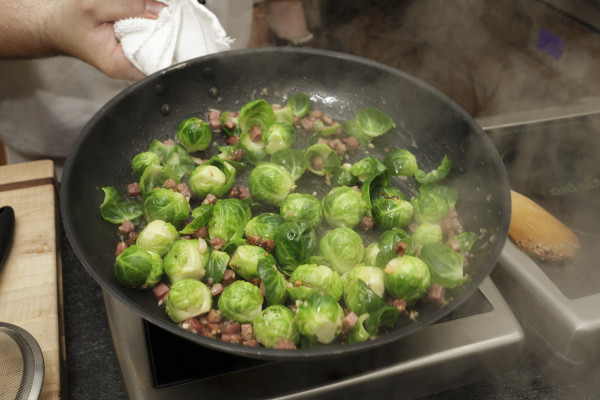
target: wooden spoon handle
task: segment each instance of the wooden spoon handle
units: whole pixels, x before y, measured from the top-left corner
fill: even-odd
[[[565,260],[573,258],[579,250],[580,246],[579,239],[569,228],[532,200],[516,192],[511,190],[511,199],[512,210],[509,237],[521,249],[529,254],[544,260]]]

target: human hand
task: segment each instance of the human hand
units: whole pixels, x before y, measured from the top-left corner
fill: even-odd
[[[60,0],[34,3],[28,6],[23,3],[9,0],[0,0],[0,7],[3,11],[0,15],[0,58],[28,58],[58,55],[69,55],[80,59],[90,64],[112,78],[134,80],[143,78],[144,74],[135,68],[126,58],[121,47],[114,34],[113,23],[121,19],[135,17],[156,19],[160,11],[164,5],[154,0]]]

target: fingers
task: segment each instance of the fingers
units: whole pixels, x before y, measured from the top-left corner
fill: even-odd
[[[86,11],[94,15],[94,18],[99,22],[114,22],[122,19],[134,17],[156,19],[164,6],[164,4],[154,0],[107,0],[101,1],[93,0],[89,0],[82,3],[86,3]]]

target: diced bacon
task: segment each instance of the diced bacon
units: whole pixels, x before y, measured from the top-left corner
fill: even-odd
[[[306,130],[310,130],[314,128],[314,121],[311,120],[306,118],[303,118],[300,120],[300,124],[302,128]]]
[[[166,188],[175,188],[177,184],[173,178],[168,178],[168,179],[164,181],[163,186]]]
[[[229,285],[230,284],[235,281],[236,277],[236,275],[234,271],[230,269],[226,269],[223,275],[223,277],[221,283],[225,286]]]
[[[398,242],[397,243],[395,249],[395,254],[399,256],[403,256],[405,253],[408,247],[407,243],[400,241]]]
[[[361,222],[361,226],[366,230],[370,230],[373,228],[374,224],[374,220],[371,218],[367,216],[366,216],[362,218]]]
[[[118,233],[121,235],[127,235],[131,232],[135,230],[135,225],[129,221],[125,221],[119,226],[118,231]]]
[[[187,330],[194,333],[198,333],[204,328],[203,326],[197,318],[189,318],[183,322],[182,327]]]
[[[223,335],[224,334],[237,334],[239,335],[241,331],[241,323],[229,320],[225,321],[220,324],[220,329]]]
[[[229,136],[226,140],[226,144],[231,145],[237,145],[239,142],[239,137],[235,135],[231,136]]]
[[[229,119],[225,122],[224,127],[226,128],[230,130],[236,129],[235,128],[236,125],[235,122],[230,119]]]
[[[391,301],[391,306],[395,307],[401,313],[402,313],[406,312],[406,308],[407,304],[405,300],[399,299],[395,299]]]
[[[217,283],[213,285],[212,286],[210,289],[213,296],[216,296],[222,293],[224,289],[223,285],[221,283]]]
[[[324,165],[324,161],[322,157],[318,156],[316,157],[315,157],[312,163],[312,168],[316,171],[320,171],[322,170]]]
[[[192,234],[192,238],[193,237],[198,239],[199,238],[205,239],[208,235],[208,231],[207,227],[202,227],[198,229]]]
[[[259,246],[261,247],[268,252],[271,253],[274,251],[275,247],[275,243],[273,240],[269,239],[264,239],[260,242]]]
[[[179,192],[180,193],[186,198],[188,198],[188,199],[192,197],[192,195],[191,191],[186,183],[180,183],[175,186],[175,191]]]
[[[210,110],[208,114],[209,126],[210,126],[212,130],[217,130],[221,129],[220,112],[216,110]]]
[[[347,146],[339,139],[332,139],[334,140],[329,140],[328,143],[329,147],[334,150],[337,154],[341,155],[342,154],[347,150]]]
[[[241,324],[241,336],[243,341],[249,341],[253,339],[254,339],[254,335],[253,326],[252,324]]]
[[[212,194],[209,193],[202,202],[202,204],[214,204],[217,202],[218,198]]]
[[[328,114],[324,113],[321,118],[324,123],[328,125],[332,125],[334,122],[333,120]]]
[[[252,347],[258,347],[260,346],[260,342],[257,341],[259,340],[253,339],[249,340],[245,340],[241,343],[245,346]]]
[[[259,285],[259,289],[263,297],[263,299],[266,295],[266,287],[262,279]]]
[[[240,344],[241,342],[241,335],[237,334],[228,334],[222,333],[221,336],[221,340],[225,342],[230,343]]]
[[[249,131],[249,136],[251,141],[257,143],[262,141],[263,132],[261,131],[260,127],[255,125]]]
[[[213,248],[213,249],[218,251],[224,249],[222,248],[226,245],[226,241],[223,239],[217,236],[211,238],[209,243]]]
[[[130,196],[140,196],[141,194],[141,189],[139,185],[139,182],[134,182],[127,185],[127,194]]]
[[[121,241],[117,243],[115,253],[117,257],[119,255],[128,247],[126,243],[127,242]]]
[[[212,308],[206,316],[208,322],[214,323],[218,323],[222,322],[223,318],[221,312],[217,310],[213,309]]]
[[[156,286],[152,289],[154,297],[158,301],[159,305],[162,305],[166,299],[167,296],[170,290],[170,288],[166,283],[162,282]]]
[[[238,185],[231,188],[228,194],[229,198],[235,198],[242,199],[249,198],[251,197],[251,193],[247,187],[240,185]]]
[[[428,289],[428,300],[435,304],[436,304],[440,305],[444,303],[445,299],[445,288],[442,286],[438,284],[431,284],[429,288]]]
[[[448,245],[453,251],[460,252],[460,240],[456,238],[452,238],[448,241]]]
[[[357,314],[353,312],[350,312],[343,318],[342,323],[345,328],[350,329],[358,322],[359,318]]]
[[[359,147],[359,143],[357,139],[351,136],[341,139],[348,147],[348,150],[351,152],[355,150]]]
[[[315,119],[321,119],[325,114],[323,110],[311,110],[309,114],[310,118]]]
[[[232,151],[230,160],[231,159],[233,161],[242,161],[245,156],[246,152],[246,150],[244,149],[236,149]]]
[[[246,243],[250,245],[254,245],[257,246],[261,243],[262,239],[263,238],[259,235],[250,235],[246,237]]]
[[[280,340],[279,340],[275,346],[276,349],[295,349],[297,348],[294,342],[290,340],[284,339]]]

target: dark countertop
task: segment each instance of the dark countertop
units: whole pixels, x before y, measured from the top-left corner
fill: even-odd
[[[102,290],[79,262],[63,231],[61,245],[63,272],[65,327],[69,398],[77,400],[127,399],[127,397],[116,356],[105,311]],[[559,371],[548,371],[540,366],[540,360],[526,350],[515,369],[490,380],[477,382],[438,394],[426,397],[430,400],[471,399],[544,399],[548,400],[581,399],[597,399],[600,376],[600,367],[596,364],[580,375],[576,376]]]

